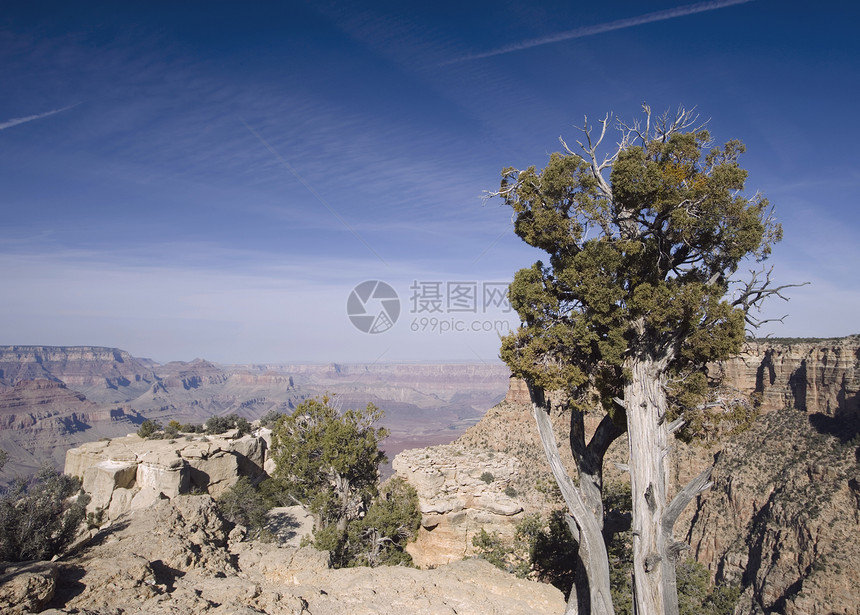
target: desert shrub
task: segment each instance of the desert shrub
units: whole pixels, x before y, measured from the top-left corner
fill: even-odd
[[[52,468],[45,467],[28,481],[18,479],[0,495],[0,560],[10,561],[45,560],[63,552],[76,537],[79,526],[85,519],[89,496],[81,493],[75,501],[70,498],[80,490],[80,482],[77,478],[60,474]]]
[[[679,601],[679,615],[731,615],[740,596],[740,587],[733,585],[712,586],[710,582],[710,575],[706,567],[695,560],[691,558],[677,564],[677,581]]]
[[[0,449],[0,471],[2,471],[5,465],[8,460],[8,453],[4,450]]]
[[[516,497],[518,494],[517,490],[513,487],[513,486],[509,485],[505,488],[504,493],[505,495],[512,498]]]
[[[137,435],[142,438],[151,438],[157,433],[162,431],[162,426],[158,423],[149,419],[145,419],[137,431]]]
[[[180,433],[203,433],[206,429],[200,424],[193,424],[189,423],[187,424],[182,424],[179,428]]]
[[[224,518],[232,523],[247,527],[251,534],[259,536],[264,530],[266,523],[266,515],[269,509],[263,496],[247,477],[241,476],[234,485],[229,488],[216,502],[219,510]]]
[[[378,484],[379,466],[386,458],[378,443],[388,435],[387,429],[374,427],[383,413],[371,403],[363,410],[340,411],[325,397],[303,401],[292,414],[279,417],[273,428],[271,456],[276,465],[272,478],[263,488],[267,498],[289,504],[299,504],[313,515],[315,528],[313,543],[317,548],[330,551],[335,567],[400,563],[410,561],[402,548],[416,530],[420,519],[416,494],[404,483],[393,481],[386,484],[381,491]]]
[[[251,432],[251,425],[246,419],[233,413],[228,415],[210,417],[205,424],[205,432],[208,434],[220,434],[232,429],[238,429],[237,438]]]
[[[261,427],[272,428],[277,421],[284,414],[275,410],[271,410],[259,419],[260,425]]]
[[[345,544],[341,552],[342,566],[412,565],[412,558],[405,550],[406,544],[416,536],[421,520],[417,491],[402,478],[396,477],[384,483],[365,516],[349,525]]]
[[[528,561],[531,569],[535,574],[538,580],[552,584],[563,592],[565,596],[569,595],[574,579],[578,547],[565,520],[565,513],[559,509],[550,514],[546,523],[538,525],[525,519],[517,528],[517,537],[521,540],[525,539],[530,547]]]
[[[512,571],[510,563],[514,557],[515,549],[512,545],[506,544],[501,538],[497,532],[489,533],[482,527],[480,532],[473,536],[472,543],[478,555],[498,568],[508,571]]]
[[[494,480],[494,475],[489,472],[485,472],[481,474],[480,479],[484,482],[488,484],[492,483]]]

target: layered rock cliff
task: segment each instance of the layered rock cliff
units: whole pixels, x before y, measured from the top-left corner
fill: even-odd
[[[742,353],[734,358],[714,366],[714,375],[723,375],[727,381],[744,393],[759,396],[762,412],[794,408],[810,413],[821,413],[830,416],[842,416],[860,413],[860,334],[848,337],[811,342],[799,341],[771,343],[766,340],[747,343]]]
[[[149,360],[136,358],[121,349],[94,347],[0,346],[0,447],[10,453],[10,461],[0,477],[0,482],[35,471],[46,462],[62,467],[66,449],[88,441],[121,436],[134,430],[147,417],[165,424],[173,418],[181,423],[204,423],[210,416],[234,413],[253,421],[271,411],[288,412],[306,398],[328,393],[336,395],[342,407],[363,407],[370,402],[385,410],[384,426],[392,433],[384,445],[391,458],[405,448],[450,442],[504,396],[508,371],[504,365],[462,364],[439,365],[358,365],[219,365],[201,359],[160,365]]]

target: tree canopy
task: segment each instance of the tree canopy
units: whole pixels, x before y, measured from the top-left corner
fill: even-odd
[[[743,260],[763,261],[782,234],[767,200],[758,193],[744,194],[747,173],[738,163],[745,146],[737,139],[713,148],[710,133],[690,110],[655,118],[645,104],[643,118],[630,124],[618,121],[618,144],[603,154],[610,119],[602,119],[598,135],[586,121],[577,152],[561,140],[564,151],[552,154],[543,170],[504,168],[498,196],[515,211],[514,231],[528,244],[545,251],[549,258],[517,272],[509,290],[511,303],[521,317],[521,327],[502,339],[501,357],[529,386],[542,443],[570,512],[569,524],[580,545],[578,575],[568,608],[576,612],[613,613],[605,542],[614,529],[604,517],[602,498],[602,461],[608,445],[627,430],[632,498],[633,562],[637,613],[678,613],[675,562],[681,546],[672,536],[673,525],[683,507],[708,484],[706,471],[669,501],[666,468],[670,437],[687,423],[700,431],[720,417],[712,408],[726,406],[710,385],[705,364],[739,352],[747,325],[761,325],[751,310],[786,287],[772,287],[769,269],[761,269],[744,283],[734,278]],[[548,416],[551,409],[544,391],[563,391],[571,418],[570,447],[580,473],[575,483],[562,467]],[[585,441],[582,412],[596,405],[606,414],[589,442]],[[708,410],[708,421],[690,420]]]
[[[674,373],[682,373],[738,352],[744,338],[746,316],[754,288],[744,288],[732,299],[726,299],[732,277],[745,257],[765,258],[782,231],[771,217],[768,201],[759,195],[743,196],[747,173],[737,162],[745,147],[737,140],[708,149],[712,136],[703,126],[687,131],[695,117],[683,110],[671,121],[665,116],[652,127],[649,110],[645,125],[620,125],[621,141],[616,151],[601,161],[597,157],[608,123],[594,143],[587,131],[582,155],[569,150],[552,154],[544,170],[505,168],[499,194],[515,213],[515,231],[524,241],[547,252],[550,259],[518,272],[510,289],[510,298],[524,325],[503,340],[501,355],[513,371],[545,389],[581,392],[583,383],[592,384],[605,408],[611,412],[623,389],[625,359],[639,347],[659,348]]]
[[[379,448],[379,443],[388,433],[386,429],[372,426],[383,414],[372,404],[368,404],[364,411],[350,409],[340,414],[328,397],[304,400],[291,415],[283,415],[273,427],[271,455],[277,465],[272,478],[279,489],[295,502],[303,506],[314,515],[317,529],[336,524],[342,532],[349,521],[359,518],[377,492],[378,466],[386,461],[385,455]]]
[[[378,444],[388,435],[387,429],[373,426],[383,415],[372,403],[363,410],[339,411],[328,397],[303,401],[291,415],[282,415],[274,422],[271,455],[277,466],[265,489],[269,494],[277,494],[282,501],[300,504],[314,516],[314,543],[316,547],[330,551],[334,566],[410,564],[412,560],[403,548],[416,534],[421,518],[416,490],[401,480],[389,480],[379,488],[379,465],[387,461]]]

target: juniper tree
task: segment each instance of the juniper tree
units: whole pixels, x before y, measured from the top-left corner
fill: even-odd
[[[286,500],[300,505],[313,515],[317,546],[337,551],[346,539],[349,523],[360,518],[378,492],[378,466],[387,460],[378,443],[388,434],[387,429],[373,427],[383,414],[372,404],[368,404],[365,410],[350,410],[340,413],[328,397],[303,401],[291,415],[282,415],[273,426],[271,456],[277,465],[267,490],[280,492]]]
[[[739,352],[747,324],[760,324],[750,312],[768,295],[781,295],[766,269],[739,286],[732,280],[744,259],[764,260],[782,233],[762,195],[744,196],[747,172],[738,165],[745,146],[735,139],[712,149],[710,133],[684,108],[656,119],[645,104],[643,120],[630,124],[617,122],[619,142],[604,155],[603,143],[611,124],[608,115],[600,123],[599,135],[585,124],[577,152],[561,140],[563,151],[552,154],[543,170],[504,168],[499,195],[514,211],[516,233],[527,243],[548,253],[548,260],[517,272],[508,292],[522,326],[502,339],[501,358],[528,384],[538,428],[549,461],[570,512],[569,524],[580,545],[578,580],[568,604],[568,612],[612,614],[605,534],[611,533],[601,497],[603,456],[611,442],[627,430],[633,514],[634,598],[639,615],[678,613],[674,561],[681,546],[671,531],[680,512],[708,483],[708,470],[668,501],[667,457],[671,439],[687,417],[714,403],[705,364]],[[570,445],[579,473],[577,485],[562,466],[549,419],[546,391],[564,391],[570,413]],[[590,442],[584,441],[583,412],[594,403],[605,413]]]

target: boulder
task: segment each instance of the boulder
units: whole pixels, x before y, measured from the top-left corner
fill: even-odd
[[[54,596],[57,582],[57,565],[51,562],[28,562],[7,567],[0,576],[0,612],[10,615],[40,612],[43,608]]]
[[[82,488],[92,497],[87,510],[91,512],[99,508],[104,509],[109,509],[114,491],[118,489],[127,489],[135,483],[138,466],[135,462],[119,461],[108,459],[94,464],[84,470]]]

